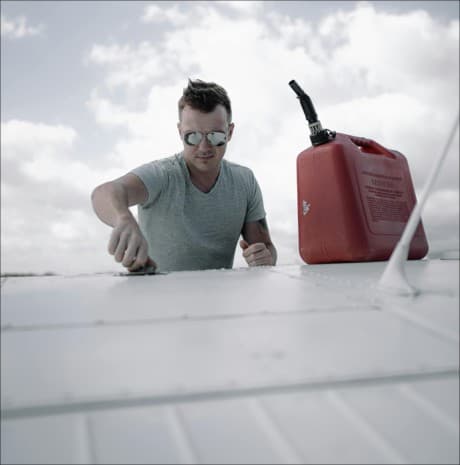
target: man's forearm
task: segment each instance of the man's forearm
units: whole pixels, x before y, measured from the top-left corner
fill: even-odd
[[[97,187],[94,190],[91,197],[93,208],[99,219],[108,225],[113,227],[121,217],[130,217],[134,219],[128,207],[128,198],[127,193],[123,185],[112,182],[108,182]]]

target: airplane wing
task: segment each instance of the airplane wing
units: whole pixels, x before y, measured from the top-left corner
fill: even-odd
[[[406,297],[380,291],[376,285],[386,262],[286,266],[172,273],[164,275],[124,276],[113,274],[2,278],[1,357],[1,463],[459,463],[459,261],[437,259],[406,262],[407,277],[422,291],[418,295]]]

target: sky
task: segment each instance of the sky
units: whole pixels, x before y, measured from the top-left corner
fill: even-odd
[[[288,82],[294,78],[311,97],[323,126],[340,132],[369,138],[406,155],[417,196],[421,191],[459,113],[459,3],[455,1],[356,2],[342,1],[301,2],[281,1],[249,2],[231,1],[154,2],[126,1],[77,2],[1,1],[1,273],[26,272],[87,273],[123,270],[106,251],[111,228],[99,221],[91,207],[90,194],[97,185],[121,176],[145,162],[173,155],[182,149],[177,130],[177,102],[189,78],[216,82],[226,88],[232,102],[235,133],[227,148],[226,159],[252,168],[261,188],[272,238],[278,250],[278,264],[302,264],[298,253],[296,156],[310,146],[308,126]],[[459,248],[459,143],[458,131],[422,215],[432,258],[446,250]],[[236,251],[234,267],[245,266],[240,251]]]

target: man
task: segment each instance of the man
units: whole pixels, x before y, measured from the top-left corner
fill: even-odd
[[[97,216],[105,223],[113,227],[107,251],[130,272],[149,267],[164,271],[228,268],[233,266],[235,248],[241,235],[240,245],[244,257],[249,266],[276,265],[277,253],[271,240],[267,225],[261,192],[253,173],[248,168],[223,160],[226,149],[234,130],[230,101],[225,90],[219,85],[198,80],[190,81],[179,101],[179,122],[177,126],[183,145],[183,152],[170,157],[148,163],[115,180],[98,186],[92,193],[92,203]],[[138,224],[128,208],[138,204]]]

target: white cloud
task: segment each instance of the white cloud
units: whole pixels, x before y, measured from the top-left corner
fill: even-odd
[[[104,239],[107,232],[96,218],[91,210],[90,193],[95,186],[121,173],[113,167],[100,172],[76,159],[75,146],[78,136],[72,127],[59,125],[55,126],[27,121],[12,120],[1,124],[1,187],[2,207],[1,211],[2,261],[2,272],[21,271],[41,272],[46,271],[73,272],[97,267],[95,259],[91,259],[92,245]],[[79,250],[78,256],[69,261],[69,256],[75,255],[75,250]],[[83,262],[82,257],[88,255],[88,262]]]
[[[12,19],[8,19],[5,15],[1,14],[1,35],[7,38],[18,39],[26,37],[39,35],[43,33],[45,27],[41,24],[37,26],[31,26],[27,24],[27,20],[24,16],[20,16],[16,18]]]
[[[360,91],[369,93],[394,92],[403,92],[422,100],[433,101],[436,96],[440,104],[458,89],[458,67],[453,66],[458,60],[458,34],[452,32],[460,26],[458,20],[447,26],[434,20],[424,11],[416,11],[403,15],[397,15],[386,13],[377,13],[371,4],[363,2],[352,12],[327,17],[320,26],[321,36],[326,39],[336,36],[339,30],[340,42],[334,49],[330,57],[333,71],[342,79],[348,76],[352,69],[357,80],[356,84],[362,84]],[[429,93],[435,91],[435,96]]]
[[[264,1],[246,1],[220,0],[216,2],[202,1],[195,1],[192,9],[182,8],[179,4],[167,1],[154,4],[147,5],[141,18],[142,23],[163,24],[168,24],[177,28],[187,26],[195,22],[199,22],[202,18],[210,13],[209,4],[213,3],[212,8],[234,13],[241,17],[253,16],[261,12],[264,8]]]
[[[168,8],[161,7],[155,4],[153,4],[145,7],[144,13],[141,19],[144,23],[159,23],[166,22],[178,27],[185,25],[189,19],[187,15],[181,10],[177,4],[172,6]]]
[[[442,188],[434,191],[428,199],[424,209],[424,226],[430,244],[432,256],[438,255],[441,250],[454,250],[459,248],[460,225],[459,221],[460,211],[460,202],[458,189],[444,189]]]
[[[177,133],[176,123],[178,119],[177,101],[180,88],[174,87],[153,87],[145,100],[144,110],[140,112],[130,111],[120,105],[115,104],[107,98],[100,97],[97,92],[93,92],[87,104],[100,125],[109,128],[123,129],[125,135],[118,138],[108,158],[117,166],[127,171],[150,160],[167,156],[180,150],[181,146]]]
[[[108,71],[106,81],[108,89],[113,90],[119,87],[125,87],[129,89],[135,89],[146,84],[151,84],[153,82],[167,82],[173,80],[175,76],[182,76],[193,71],[193,64],[184,56],[178,61],[175,56],[168,56],[168,50],[164,49],[164,44],[153,44],[147,41],[144,41],[135,47],[128,45],[122,45],[114,44],[106,46],[97,44],[93,46],[86,61],[92,62],[107,67]]]
[[[41,123],[34,123],[27,121],[15,120],[11,120],[1,124],[2,139],[1,137],[2,156],[8,158],[18,157],[22,158],[24,157],[29,158],[37,155],[37,153],[45,155],[56,155],[56,152],[66,153],[73,145],[77,136],[76,131],[72,128],[61,125],[53,126]]]
[[[235,11],[241,14],[247,15],[260,13],[264,7],[264,1],[251,1],[225,0],[221,0],[218,2],[218,6],[223,6]]]
[[[131,51],[129,46],[125,46],[121,47],[117,45],[106,46],[94,45],[91,50],[89,55],[89,59],[95,63],[100,64],[111,64],[124,63],[129,60],[131,55]]]
[[[75,149],[75,144],[78,139],[77,133],[73,127],[58,125],[51,125],[18,120],[11,120],[0,124],[2,136],[1,141],[2,165],[8,166],[8,170],[2,170],[2,183],[17,185],[18,181],[25,182],[47,183],[57,181],[64,183],[70,188],[85,193],[89,192],[101,179],[102,174],[109,176],[119,172],[113,168],[100,173],[78,159]]]

